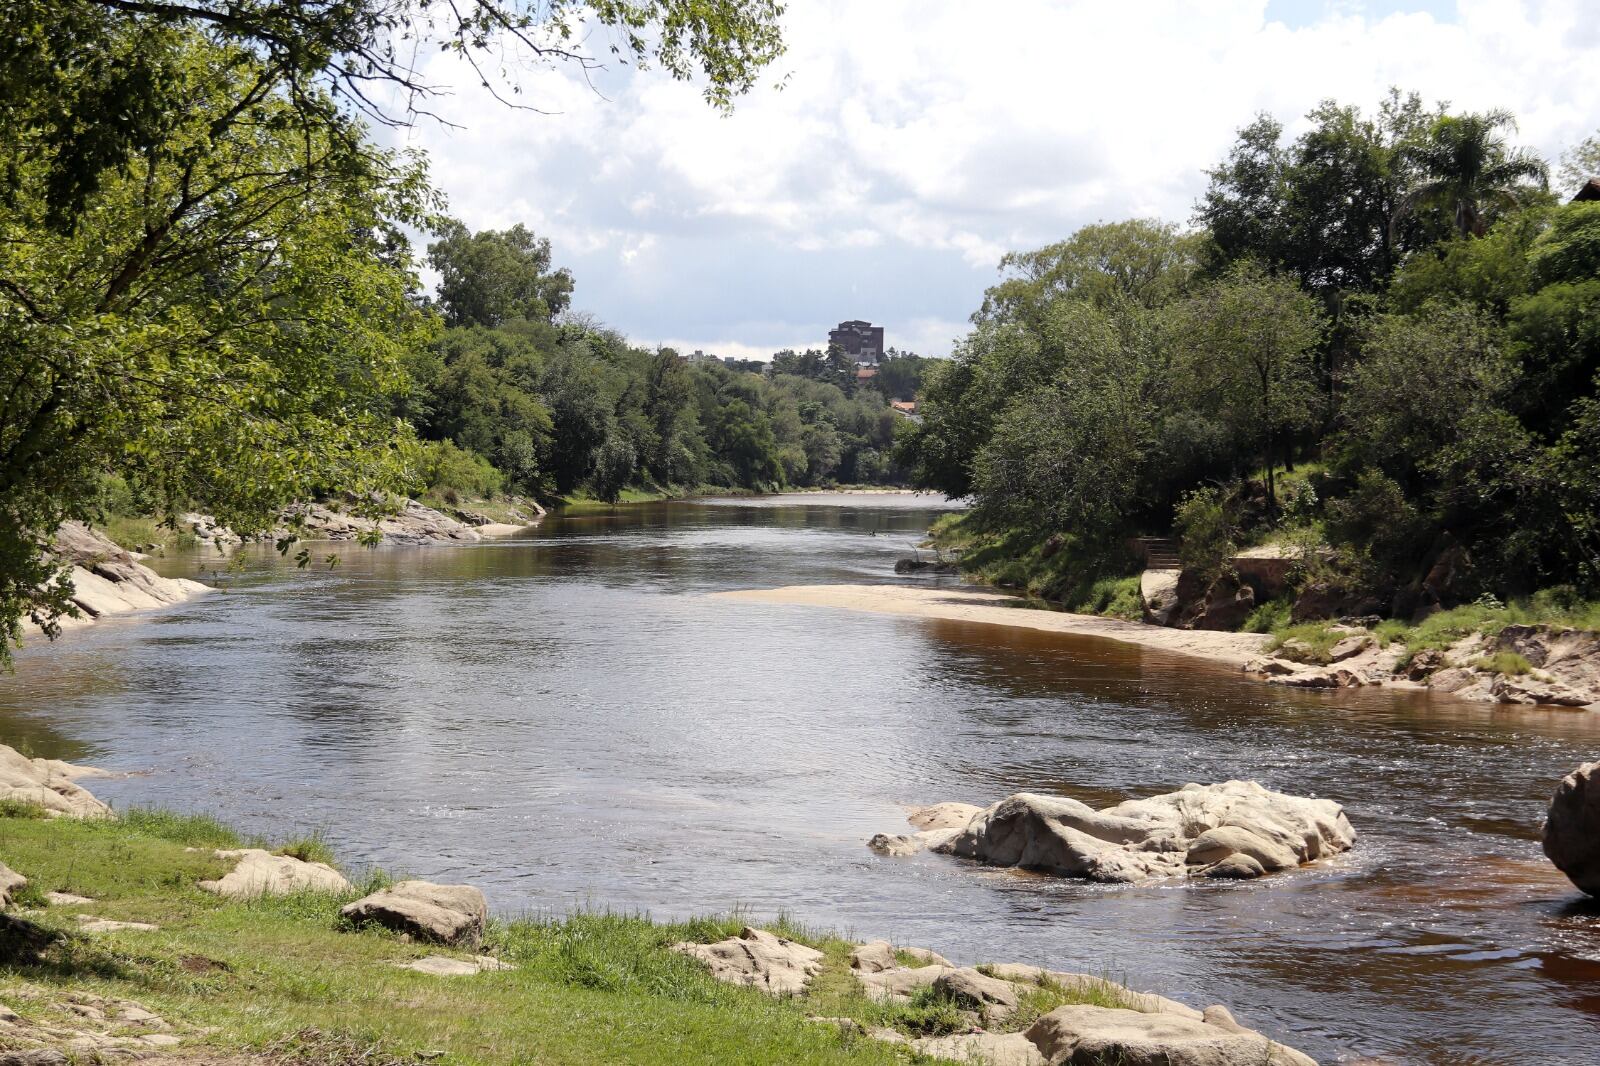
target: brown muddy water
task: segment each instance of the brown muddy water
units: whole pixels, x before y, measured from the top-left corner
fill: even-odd
[[[710,591],[805,583],[884,581],[940,507],[926,498],[855,496],[681,502],[549,521],[518,538],[466,546],[340,548],[337,569],[302,572],[263,549],[218,579],[226,590],[159,614],[98,624],[21,654],[15,676],[0,679],[0,739],[35,753],[150,773],[91,786],[108,801],[205,811],[270,837],[320,830],[346,862],[483,886],[501,913],[547,913],[588,906],[682,915],[741,907],[855,934],[926,944],[962,961],[1020,961],[1105,974],[1200,1005],[1222,1001],[1245,1022],[1327,1061],[1431,1063],[1592,1063],[1600,1060],[1600,916],[1539,854],[1543,808],[1561,775],[1600,754],[1600,715],[1492,708],[1379,691],[1336,696],[1271,689],[1193,661],[1103,641],[987,626],[709,599]],[[1098,804],[1233,777],[1344,802],[1361,838],[1349,857],[1253,882],[1098,887],[985,869],[937,856],[881,860],[863,846],[873,832],[904,830],[903,802],[991,801],[1016,790],[1055,791]],[[197,575],[193,556],[165,561],[166,571]]]

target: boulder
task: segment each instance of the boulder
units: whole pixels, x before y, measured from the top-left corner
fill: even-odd
[[[31,804],[42,808],[47,815],[86,818],[114,817],[112,810],[77,783],[78,778],[105,774],[90,767],[79,767],[56,760],[30,759],[8,746],[0,744],[0,799]]]
[[[1404,670],[1404,675],[1409,681],[1420,682],[1426,680],[1432,675],[1446,667],[1448,663],[1442,651],[1431,647],[1418,652],[1411,657]]]
[[[345,893],[354,888],[342,874],[327,864],[304,861],[291,856],[279,855],[260,849],[249,848],[216,851],[217,858],[237,860],[233,869],[219,880],[199,882],[198,888],[231,899],[246,899],[264,896],[280,896],[303,892]]]
[[[907,834],[893,835],[879,833],[868,840],[868,847],[875,852],[886,857],[909,857],[929,848],[934,848],[949,841],[961,831],[957,828],[942,828]]]
[[[988,1022],[1000,1021],[1013,1014],[1021,1003],[1016,986],[1007,980],[988,976],[971,967],[943,971],[934,981],[932,987],[937,994],[963,1009],[978,1011]]]
[[[1019,792],[977,814],[965,829],[934,850],[999,866],[1012,866],[1109,883],[1124,883],[1206,872],[1206,868],[1237,854],[1246,854],[1265,870],[1284,869],[1349,849],[1355,835],[1340,805],[1329,800],[1302,798],[1268,790],[1254,782],[1231,781],[1213,785],[1188,785],[1177,792],[1127,802],[1099,811],[1070,798]],[[1227,875],[1237,876],[1249,866],[1235,862]]]
[[[1022,1033],[968,1033],[934,1037],[925,1037],[910,1041],[911,1048],[922,1055],[953,1062],[982,1064],[986,1066],[1048,1066],[1048,1061],[1035,1045]]]
[[[1223,880],[1247,880],[1262,876],[1268,871],[1259,861],[1247,854],[1230,854],[1207,868],[1203,873],[1207,878]]]
[[[893,947],[887,940],[876,940],[857,946],[851,953],[850,958],[851,968],[858,971],[872,973],[893,969],[899,966]]]
[[[357,927],[376,924],[417,939],[448,944],[475,944],[481,939],[487,918],[487,903],[482,891],[468,885],[441,885],[419,880],[411,880],[398,883],[342,907],[339,913]]]
[[[855,975],[865,994],[873,1000],[902,1002],[908,1000],[916,992],[932,986],[939,977],[954,970],[951,966],[935,964],[919,967],[904,967],[878,972],[856,971]]]
[[[918,947],[902,947],[897,949],[898,953],[911,958],[923,965],[933,965],[951,967],[952,963],[944,957],[930,949]]]
[[[1550,804],[1543,832],[1543,849],[1545,854],[1579,889],[1592,896],[1600,897],[1600,779],[1600,762],[1591,762],[1581,766],[1562,780]]]
[[[1335,643],[1329,651],[1329,658],[1330,662],[1338,663],[1357,656],[1371,646],[1373,641],[1369,635],[1363,633],[1344,637]]]
[[[1176,569],[1145,569],[1140,576],[1140,589],[1143,620],[1148,624],[1170,626],[1181,609],[1183,602],[1180,595],[1180,571]]]
[[[1063,1006],[1038,1019],[1024,1034],[1049,1063],[1085,1066],[1114,1063],[1120,1066],[1316,1066],[1312,1058],[1258,1034],[1171,1014],[1152,1014],[1123,1009],[1091,1006]]]
[[[738,936],[711,944],[679,943],[671,949],[698,959],[707,965],[716,979],[733,984],[757,988],[774,995],[799,995],[822,967],[822,952],[766,931],[746,927]]]
[[[0,862],[0,907],[10,906],[13,901],[13,895],[17,890],[26,886],[28,882],[27,878],[12,870],[2,862]]]
[[[911,808],[907,821],[916,829],[926,831],[964,828],[982,808],[972,804],[956,802],[943,802],[927,806]]]
[[[1490,691],[1498,703],[1582,707],[1593,701],[1589,694],[1579,692],[1557,682],[1542,680],[1525,675],[1520,676],[1496,675],[1490,684]]]

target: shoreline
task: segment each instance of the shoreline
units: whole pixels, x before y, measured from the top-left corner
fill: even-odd
[[[944,588],[884,584],[880,585],[806,585],[712,593],[711,598],[742,602],[821,607],[909,617],[980,623],[1071,635],[1096,637],[1197,658],[1242,670],[1245,664],[1262,655],[1270,639],[1267,635],[1163,628],[1098,616],[1029,608],[1025,599],[1004,592],[968,586]]]

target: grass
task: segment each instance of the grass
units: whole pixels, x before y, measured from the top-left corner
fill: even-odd
[[[103,523],[97,523],[96,527],[120,547],[132,551],[160,551],[194,548],[199,541],[189,530],[178,530],[161,524],[152,517],[114,514],[107,516]]]
[[[869,1001],[849,969],[850,942],[780,916],[763,927],[823,950],[826,965],[803,997],[782,999],[715,981],[700,963],[668,949],[680,941],[710,942],[735,934],[751,919],[735,914],[671,922],[605,911],[491,922],[480,952],[503,958],[517,969],[452,979],[419,974],[391,965],[438,951],[379,931],[345,932],[338,907],[385,880],[376,872],[355,892],[229,901],[201,892],[195,882],[223,875],[229,864],[212,853],[242,839],[215,819],[160,810],[131,810],[116,822],[45,819],[21,809],[0,808],[0,857],[31,880],[21,900],[32,907],[51,889],[91,897],[94,904],[44,909],[31,919],[63,937],[41,951],[0,956],[0,1000],[29,1012],[78,991],[136,1000],[209,1048],[285,1061],[385,1063],[442,1057],[460,1064],[717,1063],[905,1063],[906,1051],[838,1027],[808,1022],[810,1015],[851,1018],[869,1029],[885,1025],[913,1035],[956,1032],[971,1020],[930,989],[904,1004]],[[1098,1002],[1096,990],[1046,985],[1026,991],[1024,1008],[1005,1027],[1015,1030],[1063,1002]],[[77,933],[74,912],[160,925],[156,932]],[[316,834],[281,845],[284,852],[331,859],[325,842]]]
[[[1489,656],[1481,657],[1475,665],[1479,670],[1511,676],[1522,676],[1531,673],[1533,669],[1532,664],[1522,655],[1508,651],[1501,651]]]
[[[1273,638],[1266,648],[1268,652],[1301,662],[1323,665],[1330,663],[1332,647],[1350,634],[1332,630],[1329,623],[1320,621],[1283,626],[1273,631]],[[1292,640],[1298,645],[1292,649],[1285,648]]]

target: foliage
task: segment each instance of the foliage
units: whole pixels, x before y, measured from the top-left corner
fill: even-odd
[[[142,145],[126,169],[101,173],[70,227],[61,225],[47,190],[56,160],[30,139],[7,140],[6,169],[24,178],[0,220],[0,333],[11,381],[0,402],[0,633],[14,642],[24,612],[47,625],[68,609],[64,586],[38,552],[63,518],[94,518],[102,471],[117,469],[138,496],[165,512],[190,503],[245,533],[267,527],[279,504],[335,485],[358,495],[398,487],[407,475],[409,433],[390,411],[404,384],[403,353],[429,342],[432,324],[406,299],[414,281],[400,225],[420,223],[430,204],[418,161],[369,147],[355,156],[336,150],[332,136],[290,134],[292,102],[254,55],[169,28],[115,26],[95,41],[101,62],[155,67],[170,103],[159,140]],[[62,68],[50,85],[8,96],[5,121],[45,124],[79,84],[104,72],[92,63]]]
[[[503,232],[485,230],[473,233],[456,221],[442,226],[440,239],[429,245],[429,263],[440,273],[439,300],[447,324],[454,326],[473,325],[493,327],[515,317],[548,322],[569,307],[574,279],[566,269],[550,271],[551,251],[549,239],[537,238],[520,223]]]
[[[1475,664],[1478,669],[1489,672],[1511,676],[1523,676],[1532,672],[1532,664],[1522,655],[1509,651],[1501,651],[1488,656],[1481,657]]]
[[[1600,204],[1555,205],[1543,190],[1544,163],[1508,143],[1509,115],[1452,113],[1394,91],[1373,113],[1327,101],[1308,114],[1305,132],[1286,144],[1280,124],[1265,117],[1244,128],[1197,208],[1198,236],[1142,221],[1087,227],[1066,241],[1005,257],[1002,280],[988,292],[955,356],[928,374],[919,401],[920,422],[901,435],[895,454],[916,485],[974,499],[971,529],[981,530],[964,561],[974,572],[1065,601],[1101,577],[1121,576],[1116,546],[1133,536],[1178,532],[1188,567],[1212,574],[1227,543],[1307,541],[1293,579],[1328,603],[1373,604],[1403,617],[1492,593],[1509,602],[1542,586],[1570,586],[1581,600],[1600,588],[1600,319]],[[1252,628],[1282,629],[1286,603],[1258,609]]]

